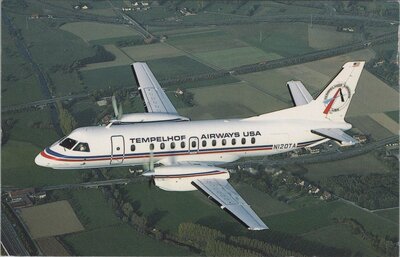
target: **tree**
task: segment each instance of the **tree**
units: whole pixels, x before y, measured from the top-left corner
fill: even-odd
[[[69,111],[63,107],[62,103],[59,101],[57,101],[57,105],[59,116],[60,125],[62,132],[66,135],[70,134],[76,127],[77,125],[77,123],[75,119]]]

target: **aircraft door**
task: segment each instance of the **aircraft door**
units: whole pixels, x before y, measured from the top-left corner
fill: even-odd
[[[124,137],[122,136],[112,136],[111,139],[111,159],[110,164],[122,164],[124,160],[125,148],[124,141]]]
[[[199,141],[198,137],[190,137],[189,140],[189,152],[190,154],[197,153],[198,153],[199,149]]]

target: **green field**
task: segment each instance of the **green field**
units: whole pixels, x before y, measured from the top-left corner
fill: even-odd
[[[309,170],[304,176],[309,180],[317,182],[325,178],[333,176],[354,174],[365,175],[375,173],[384,173],[388,171],[387,167],[371,153],[366,154],[346,159],[329,162],[320,163],[304,165]]]
[[[94,63],[89,64],[82,68],[81,71],[86,70],[90,70],[94,69],[110,67],[114,66],[127,65],[131,64],[134,61],[122,51],[114,45],[104,45],[105,50],[111,53],[115,56],[115,60],[106,62]]]
[[[207,87],[216,86],[226,84],[235,83],[241,81],[236,78],[237,77],[231,76],[226,76],[218,78],[207,80],[191,81],[175,84],[168,86],[169,91],[170,90],[176,90],[177,88],[184,89]]]
[[[145,61],[155,59],[165,58],[170,57],[174,57],[184,55],[184,52],[181,51],[167,44],[159,43],[155,43],[153,44],[146,45],[142,45],[127,47],[123,47],[121,50],[123,51],[133,59],[136,61]]]
[[[131,87],[135,86],[135,82],[130,65],[122,65],[120,66],[116,66],[98,69],[82,70],[80,71],[82,76],[84,85],[88,87],[89,90],[112,87],[110,88]],[[183,77],[193,75],[198,75],[213,71],[214,70],[185,56],[179,56],[181,57],[176,57],[157,59],[147,61],[148,65],[158,81],[170,78]]]
[[[18,51],[13,40],[7,30],[4,24],[2,24],[2,47],[1,45],[2,53],[2,68],[1,91],[1,105],[4,106],[24,103],[43,99],[37,79],[34,75],[32,68],[23,58]]]
[[[77,61],[95,54],[94,50],[80,38],[72,34],[58,28],[59,24],[51,20],[35,20],[27,21],[26,15],[13,14],[13,22],[19,29],[29,50],[35,61],[49,76],[49,82],[55,90],[54,95],[65,95],[72,92],[81,92],[83,88],[75,71],[69,69],[76,64]],[[33,89],[32,93],[33,97],[37,94]],[[34,75],[31,80],[36,83]],[[23,93],[29,96],[29,93]],[[26,91],[31,93],[31,90]],[[28,26],[26,25],[28,21]]]
[[[41,110],[22,112],[19,113],[5,114],[2,117],[3,120],[14,119],[16,122],[13,127],[10,134],[10,139],[18,141],[22,141],[29,142],[38,147],[43,148],[55,142],[59,137],[56,132],[52,127],[50,115],[50,111],[46,108]],[[45,126],[43,128],[34,127],[36,123],[41,123]],[[29,131],[29,133],[26,132]]]
[[[68,199],[72,204],[80,220],[85,227],[85,231],[69,235],[62,237],[63,242],[67,244],[73,250],[75,255],[171,255],[189,255],[190,253],[178,247],[162,243],[151,238],[138,233],[138,232],[127,224],[123,223],[115,216],[110,204],[107,203],[101,190],[97,189],[81,189],[83,190],[65,191],[58,191],[55,193],[57,198]]]
[[[191,35],[182,34],[178,35],[174,35],[169,38],[167,42],[172,45],[178,48],[191,53],[196,53],[214,51],[222,50],[230,48],[243,47],[247,46],[247,44],[230,36],[226,33],[219,31],[213,31],[209,32],[196,33]]]
[[[105,38],[93,40],[92,40],[88,43],[95,45],[108,45],[112,44],[116,45],[121,42],[127,42],[131,41],[136,42],[143,42],[143,37],[140,35],[134,35],[130,36],[125,36],[117,37]]]
[[[257,89],[252,87],[247,82],[239,82],[237,83],[225,84],[218,86],[214,86],[189,89],[194,95],[194,100],[196,104],[194,107],[182,109],[180,111],[182,115],[196,119],[219,118],[238,118],[251,116],[285,108],[286,104],[269,95],[264,93]]]
[[[81,70],[80,72],[82,76],[83,80],[83,84],[87,87],[89,91],[97,89],[106,88],[112,88],[131,87],[135,86],[135,82],[130,65],[124,65],[118,66],[96,69],[90,70]]]
[[[176,232],[179,224],[185,222],[196,222],[216,224],[237,224],[236,221],[224,212],[219,209],[213,202],[207,199],[204,195],[197,191],[191,192],[170,192],[164,191],[155,187],[150,188],[147,182],[130,184],[126,187],[131,202],[136,202],[136,205],[140,206],[139,210],[153,223],[155,223],[156,227],[173,232]]]
[[[366,116],[356,116],[354,117],[350,117],[346,118],[348,122],[352,124],[353,126],[354,127],[361,131],[361,133],[371,136],[373,139],[378,140],[393,136],[393,133],[371,118],[372,117]]]
[[[24,187],[50,185],[54,185],[68,183],[76,183],[81,180],[79,172],[63,171],[58,171],[51,169],[37,166],[34,162],[35,157],[46,147],[57,141],[59,137],[51,126],[50,115],[48,108],[43,110],[18,113],[3,115],[2,119],[14,118],[16,122],[9,135],[9,140],[5,142],[1,149],[2,175],[2,184],[17,187]],[[35,127],[35,124],[41,123],[49,128],[43,128]]]
[[[395,209],[382,210],[378,211],[374,211],[374,213],[385,218],[389,219],[398,224],[399,224],[399,208],[395,208]]]
[[[61,26],[60,29],[67,31],[81,38],[87,42],[93,40],[109,38],[124,37],[137,35],[136,31],[126,26],[122,25],[108,24],[93,22],[75,22],[71,23],[67,23]]]
[[[308,40],[308,25],[303,23],[292,23],[289,25],[286,23],[261,23],[257,24],[250,24],[230,26],[226,26],[223,30],[231,37],[246,43],[251,46],[256,47],[268,53],[274,53],[281,56],[287,57],[313,51],[313,48],[309,47]]]
[[[350,249],[354,253],[358,252],[362,254],[362,256],[378,256],[381,254],[375,250],[367,241],[361,239],[359,235],[356,235],[352,233],[350,228],[345,225],[341,224],[335,224],[333,225],[327,226],[307,233],[302,235],[302,237],[311,241],[319,242],[325,245],[340,248]]]
[[[79,183],[81,179],[80,173],[76,171],[58,171],[51,169],[37,166],[34,162],[36,155],[40,153],[43,149],[35,146],[28,142],[23,142],[11,140],[2,146],[1,155],[1,164],[2,162],[1,177],[3,186],[10,186],[22,188],[29,187],[37,187],[47,185],[55,185],[69,183]]]
[[[279,55],[272,53],[267,54],[267,53],[257,48],[248,46],[249,47],[243,47],[231,48],[220,50],[204,52],[198,53],[194,55],[205,61],[221,68],[225,68],[226,69],[240,66],[250,64],[282,58]]]
[[[127,224],[120,224],[120,225],[110,226],[62,237],[64,242],[73,249],[73,251],[76,255],[93,256],[142,256],[146,255],[155,256],[190,256],[194,253],[172,245],[166,244],[141,234]]]
[[[393,222],[377,215],[373,213],[370,213],[345,203],[338,201],[328,203],[321,201],[322,202],[292,212],[282,213],[264,218],[265,223],[269,225],[270,229],[276,230],[292,234],[304,234],[328,226],[335,225],[333,218],[351,218],[356,220],[363,225],[366,230],[375,234],[383,236],[387,235],[392,236],[396,236],[398,232],[398,226]]]
[[[391,112],[386,112],[386,115],[398,123],[399,123],[399,111],[389,111]]]
[[[191,75],[199,75],[210,72],[214,71],[213,69],[190,58],[186,56],[180,56],[176,57],[164,58],[159,59],[155,59],[147,61],[147,63],[151,70],[154,74],[158,81],[169,78],[190,76]]]
[[[81,190],[65,191],[59,190],[54,193],[58,199],[66,199],[70,201],[78,217],[85,228],[85,231],[92,230],[118,225],[123,223],[115,216],[110,204],[109,205],[106,201],[103,194],[100,189],[79,189]],[[87,170],[86,172],[91,172]]]
[[[242,197],[246,201],[251,205],[252,209],[256,212],[258,216],[263,217],[291,211],[294,210],[292,207],[284,203],[273,198],[269,195],[256,189],[248,184],[239,184],[234,186],[238,192]]]
[[[358,41],[362,41],[362,36],[357,32],[350,33],[348,32],[338,32],[336,26],[318,25],[308,25],[308,38],[309,46],[315,49],[326,49],[333,48],[339,46],[349,44]]]

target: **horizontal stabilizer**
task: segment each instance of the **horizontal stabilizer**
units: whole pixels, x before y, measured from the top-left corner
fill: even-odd
[[[307,104],[313,100],[313,98],[305,87],[302,83],[301,81],[288,81],[287,84],[289,90],[294,104],[296,106],[304,105]]]
[[[328,138],[329,138],[338,142],[345,146],[354,145],[357,141],[353,138],[341,130],[336,128],[322,128],[320,129],[315,129],[311,130],[312,133]]]

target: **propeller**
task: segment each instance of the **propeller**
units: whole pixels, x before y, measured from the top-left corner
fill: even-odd
[[[142,175],[150,178],[149,181],[149,187],[151,188],[152,185],[155,185],[155,179],[154,181],[155,176],[154,163],[154,157],[153,152],[151,149],[150,154],[149,163],[143,165],[145,171],[144,171]]]
[[[119,120],[122,118],[123,112],[122,108],[122,104],[121,104],[118,106],[115,95],[113,95],[112,98],[112,104],[114,111],[116,119]]]

